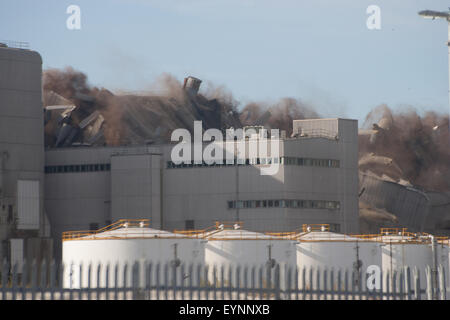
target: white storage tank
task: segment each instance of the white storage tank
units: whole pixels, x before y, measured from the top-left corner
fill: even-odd
[[[411,273],[415,267],[418,269],[420,277],[420,287],[425,289],[427,284],[425,271],[427,266],[433,267],[433,253],[430,235],[426,234],[414,233],[408,232],[406,228],[401,229],[393,228],[382,228],[381,232],[383,244],[382,253],[382,268],[383,274],[397,272],[406,266],[410,267]],[[437,263],[438,265],[440,256],[442,259],[442,254],[437,252],[436,257],[438,258]],[[436,247],[438,251],[438,245]]]
[[[347,269],[348,277],[348,286],[352,286],[352,275],[355,271],[355,283],[358,279],[356,271],[360,271],[362,276],[361,283],[365,284],[365,276],[368,267],[372,265],[381,266],[381,244],[374,239],[347,235],[330,232],[328,225],[304,225],[301,233],[297,235],[298,242],[297,246],[296,255],[297,266],[299,271],[299,288],[303,288],[303,270],[305,270],[305,284],[306,288],[310,288],[317,289],[317,269],[319,269],[321,275],[326,268],[328,273],[327,288],[338,288],[338,271],[341,270],[341,288],[345,287],[344,278],[344,273]],[[331,284],[330,275],[331,268],[334,272],[334,282]],[[320,279],[320,288],[324,288],[323,275]],[[311,279],[310,272],[311,268],[313,270]]]
[[[114,224],[94,232],[64,232],[63,237],[63,262],[65,266],[64,275],[64,288],[73,288],[88,287],[88,264],[92,264],[91,279],[91,287],[97,287],[97,268],[99,264],[103,266],[100,277],[100,287],[105,287],[106,265],[110,265],[108,286],[113,287],[115,276],[114,272],[116,263],[119,267],[118,278],[118,285],[123,286],[124,265],[128,265],[126,272],[127,285],[131,285],[132,277],[131,272],[133,264],[137,261],[141,267],[141,276],[144,276],[144,262],[152,263],[152,284],[155,284],[155,276],[156,265],[160,263],[160,283],[164,282],[164,265],[169,264],[168,277],[171,282],[174,269],[177,274],[178,284],[181,275],[179,267],[184,263],[185,267],[184,281],[188,283],[190,275],[186,273],[190,264],[195,266],[204,264],[204,240],[188,238],[183,235],[149,228],[149,220],[120,220]],[[80,281],[80,264],[83,264],[82,278]],[[144,285],[143,278],[140,285]]]
[[[450,288],[450,277],[449,273],[450,269],[450,249],[449,244],[450,240],[446,240],[438,241],[437,246],[436,244],[437,252],[437,259],[438,265],[442,265],[444,271],[446,283],[446,287]]]
[[[231,265],[233,271],[231,282],[233,286],[237,286],[235,270],[235,266],[241,266],[240,283],[244,284],[244,269],[246,265],[248,269],[247,280],[247,284],[251,285],[251,271],[254,266],[255,270],[255,283],[258,284],[260,267],[264,267],[263,272],[263,282],[267,284],[267,270],[271,271],[271,277],[273,277],[276,264],[280,265],[280,277],[282,277],[282,272],[286,266],[295,267],[295,241],[272,235],[255,232],[241,229],[241,223],[235,223],[231,224],[223,223],[217,223],[215,228],[209,232],[205,232],[203,237],[208,240],[205,246],[205,264],[209,266],[208,279],[210,283],[214,283],[213,268],[216,265],[216,282],[221,283],[220,267],[224,266],[224,285],[230,284],[228,269]],[[280,283],[284,283],[282,278]]]

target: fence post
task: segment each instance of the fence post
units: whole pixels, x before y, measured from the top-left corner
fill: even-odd
[[[339,267],[337,270],[337,291],[338,295],[337,296],[337,300],[341,300],[342,298],[342,269]]]
[[[205,290],[206,300],[209,300],[210,290],[210,285],[208,279],[209,269],[209,265],[202,265],[203,271],[203,280],[205,284]]]
[[[6,300],[6,296],[7,292],[8,282],[9,266],[7,261],[5,257],[2,262],[1,276],[2,294],[2,299],[5,300]]]
[[[41,276],[39,280],[40,284],[41,292],[41,300],[45,300],[45,295],[47,287],[47,263],[45,259],[46,258],[44,258],[41,264]]]
[[[117,261],[116,262],[114,265],[114,299],[117,300],[118,300],[118,288],[119,284],[118,283],[119,269],[119,265]]]
[[[192,300],[193,298],[193,263],[192,261],[189,265],[188,269],[189,279],[189,299]]]
[[[264,292],[263,279],[263,272],[264,266],[260,264],[258,272],[259,290],[259,298],[260,300],[263,299]]]
[[[22,280],[21,278],[22,284],[22,300],[25,300],[26,293],[27,289],[28,279],[28,272],[32,272],[33,271],[32,267],[28,268],[28,266],[27,259],[24,259],[22,265]]]
[[[318,266],[316,269],[316,293],[317,291],[316,299],[319,300],[320,300],[321,295],[320,278],[320,269]]]
[[[405,291],[407,300],[411,300],[411,292],[410,275],[410,268],[407,266],[405,266],[404,269],[404,277]]]
[[[54,293],[56,285],[55,280],[55,261],[53,258],[50,265],[49,275],[50,279],[49,283],[50,287],[50,300],[54,300]]]
[[[201,264],[199,263],[197,264],[196,273],[196,277],[197,295],[197,299],[200,300],[201,300]]]
[[[17,273],[18,267],[17,262],[13,264],[12,271],[12,299],[15,300],[16,300],[16,296],[17,282]]]
[[[100,300],[101,288],[101,271],[102,265],[101,263],[97,263],[96,270],[96,300]]]
[[[236,280],[236,285],[237,299],[240,299],[241,286],[241,282],[240,278],[241,274],[241,269],[240,265],[236,265],[236,269],[235,267],[236,272],[235,276]]]
[[[427,266],[426,268],[426,272],[427,290],[426,289],[427,294],[427,298],[428,300],[432,300],[434,299],[433,295],[434,287],[433,289],[432,272],[430,266]]]
[[[220,267],[220,279],[221,297],[223,301],[224,299],[225,291],[225,287],[224,283],[225,279],[225,272],[224,268],[225,268],[224,264],[222,263]]]
[[[256,267],[257,266],[253,265],[251,267],[251,284],[252,294],[251,296],[253,301],[255,299],[256,293],[255,295],[256,289],[256,278],[255,280],[256,274]]]
[[[139,265],[138,261],[136,261],[133,263],[132,270],[132,298],[133,300],[137,300],[139,297],[138,293],[139,287]]]
[[[164,290],[164,294],[165,300],[168,300],[168,294],[169,282],[168,273],[169,263],[165,262],[167,263],[164,263],[164,287],[163,285]]]
[[[105,298],[106,300],[110,300],[110,286],[109,282],[110,278],[110,263],[107,263],[105,269],[105,280],[104,278],[105,284],[105,291],[104,289],[105,294]]]
[[[440,300],[446,300],[446,292],[445,271],[442,265],[440,264],[438,268],[439,284]]]
[[[60,289],[60,300],[65,300],[64,293],[64,275],[65,269],[67,266],[63,263],[65,262],[61,262],[57,264],[55,268],[56,272],[55,276]]]
[[[276,300],[280,300],[280,265],[277,263],[275,267],[274,281],[275,299]]]
[[[413,272],[414,290],[414,299],[417,300],[421,300],[421,295],[420,280],[420,276],[419,272],[420,272],[417,267],[414,267]]]
[[[179,299],[184,300],[185,298],[184,299],[185,277],[185,265],[183,262],[180,266],[180,292],[181,298]]]
[[[286,281],[285,282],[285,289],[284,287],[285,293],[285,299],[290,300],[292,299],[292,292],[291,288],[292,282],[292,268],[290,265],[286,264],[284,265],[285,267],[285,274],[284,276]]]
[[[91,294],[93,281],[92,276],[92,262],[89,262],[88,267],[88,279],[86,291],[87,291],[87,300],[91,300]]]
[[[244,300],[247,300],[248,298],[248,288],[249,290],[248,281],[248,266],[247,263],[244,267],[243,275],[244,277],[243,283],[244,289]]]

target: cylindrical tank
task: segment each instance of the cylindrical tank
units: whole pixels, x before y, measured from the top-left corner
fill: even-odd
[[[243,284],[245,267],[247,267],[247,284],[250,285],[252,280],[252,268],[254,268],[254,278],[257,284],[259,280],[259,273],[261,269],[264,284],[268,283],[268,277],[273,277],[276,265],[278,264],[280,268],[280,278],[282,285],[284,282],[283,271],[287,267],[295,267],[295,241],[284,239],[281,237],[240,229],[237,225],[231,226],[223,225],[219,225],[217,229],[206,234],[204,238],[208,241],[205,246],[205,264],[209,266],[208,279],[210,283],[222,283],[222,275],[220,271],[223,265],[224,275],[223,273],[224,286],[231,283],[234,287],[238,284],[236,271],[236,267],[240,266],[239,276],[241,285]],[[230,279],[228,271],[231,266],[232,274]],[[215,280],[213,271],[216,266],[216,275]]]
[[[145,264],[152,263],[151,280],[154,285],[157,279],[154,274],[159,267],[159,283],[163,283],[166,278],[171,282],[174,278],[172,274],[176,273],[177,284],[181,283],[181,276],[186,284],[190,281],[189,277],[193,277],[192,281],[196,284],[195,269],[191,275],[188,268],[191,264],[195,267],[204,263],[204,242],[200,239],[192,239],[182,235],[150,228],[145,224],[120,220],[108,231],[86,233],[68,232],[63,234],[63,261],[65,266],[64,275],[64,287],[73,288],[88,287],[88,265],[92,264],[91,275],[91,287],[97,287],[97,266],[102,265],[99,286],[104,287],[106,283],[106,265],[110,266],[108,277],[108,285],[113,288],[115,281],[115,266],[118,265],[118,286],[122,286],[125,278],[128,286],[131,285],[133,264],[137,262],[140,268],[140,276],[144,276]],[[145,278],[141,278],[140,286],[145,284]],[[184,274],[181,274],[181,267],[185,269]],[[165,265],[167,265],[167,274],[165,274]],[[79,272],[82,264],[83,270]]]
[[[414,268],[419,272],[420,289],[426,289],[428,284],[426,272],[427,266],[432,271],[436,271],[436,273],[432,272],[431,280],[437,282],[433,285],[439,286],[439,266],[441,265],[444,272],[446,285],[449,286],[450,282],[448,276],[450,268],[449,263],[449,245],[448,240],[437,239],[431,235],[424,233],[417,233],[407,232],[406,229],[389,228],[381,229],[383,246],[382,253],[382,258],[383,284],[386,288],[386,274],[390,274],[397,273],[397,278],[400,270],[404,270],[406,266],[410,268],[411,281],[413,281]]]
[[[445,276],[446,287],[450,288],[450,279],[449,275],[450,267],[450,251],[448,243],[448,239],[445,244],[444,242],[437,243],[436,247],[437,257],[437,266],[442,265],[442,266]]]
[[[0,214],[10,217],[10,222],[16,217],[15,223],[9,222],[10,227],[21,230],[19,237],[23,236],[23,232],[31,232],[35,235],[43,236],[43,227],[44,223],[43,210],[44,153],[43,115],[42,100],[42,60],[40,55],[35,51],[0,46],[0,172]],[[3,235],[10,234],[2,227]]]
[[[382,270],[384,275],[389,274],[392,276],[394,272],[398,273],[400,270],[404,270],[404,267],[409,267],[411,272],[416,268],[419,272],[420,287],[425,288],[427,284],[426,279],[426,267],[428,266],[433,267],[433,253],[430,235],[415,234],[408,232],[404,229],[393,229],[393,232],[382,230],[382,240],[383,244],[382,251]],[[436,257],[440,256],[436,253]]]
[[[338,271],[341,270],[341,288],[345,288],[345,272],[347,272],[348,278],[347,286],[356,285],[360,282],[364,284],[367,268],[370,266],[381,266],[381,250],[380,243],[369,239],[365,239],[326,231],[326,227],[320,230],[314,229],[301,233],[297,237],[298,241],[296,255],[299,276],[298,280],[299,288],[311,288],[315,289],[320,288],[324,288],[323,277],[319,278],[319,286],[317,286],[317,275],[318,271],[322,274],[325,269],[328,273],[327,288],[336,288],[339,286],[338,279]],[[330,277],[332,269],[334,272],[334,280],[332,284]],[[305,278],[302,277],[305,272]]]

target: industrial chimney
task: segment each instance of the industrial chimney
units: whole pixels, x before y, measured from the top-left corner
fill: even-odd
[[[202,81],[200,79],[190,76],[188,76],[188,77],[184,79],[184,82],[183,87],[185,91],[189,94],[193,96],[197,95],[200,85]]]

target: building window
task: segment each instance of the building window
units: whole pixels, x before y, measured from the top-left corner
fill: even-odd
[[[340,209],[340,201],[310,200],[301,200],[283,199],[281,200],[247,200],[231,201],[227,201],[227,208],[230,209],[242,208],[246,209],[257,208],[288,208],[321,209],[336,210]]]
[[[84,172],[105,171],[110,171],[111,167],[110,164],[83,164],[81,165],[69,165],[49,166],[45,166],[44,171],[46,174],[57,173],[75,173]]]
[[[282,157],[278,158],[250,158],[252,159],[244,158],[234,158],[233,162],[228,163],[226,159],[208,164],[203,161],[200,163],[185,163],[175,164],[171,161],[167,161],[166,167],[167,169],[180,168],[193,168],[210,167],[223,166],[246,165],[244,166],[253,165],[257,165],[276,164],[304,166],[314,166],[328,168],[338,168],[340,165],[340,161],[332,159],[314,159],[308,158],[286,157]],[[99,169],[95,167],[88,170],[91,171],[104,171],[103,167]],[[109,168],[104,170],[110,171]]]

